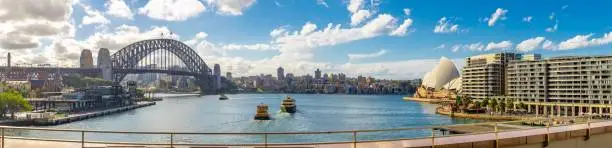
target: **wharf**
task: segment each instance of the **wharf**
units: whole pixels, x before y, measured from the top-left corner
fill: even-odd
[[[67,117],[58,118],[54,119],[43,119],[35,120],[33,124],[35,125],[42,126],[55,125],[78,121],[95,117],[107,115],[126,111],[131,110],[138,108],[154,105],[157,103],[153,102],[140,102],[134,105],[133,105],[115,108],[107,109],[99,111],[90,112],[79,114],[74,114],[70,115]]]

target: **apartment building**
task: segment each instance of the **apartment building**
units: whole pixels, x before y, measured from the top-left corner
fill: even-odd
[[[562,115],[571,116],[583,114],[602,113],[610,113],[612,105],[612,56],[574,56],[572,57],[560,57],[543,60],[522,60],[512,61],[508,63],[506,71],[506,97],[515,99],[528,105],[527,110],[536,114],[553,115],[561,116]]]

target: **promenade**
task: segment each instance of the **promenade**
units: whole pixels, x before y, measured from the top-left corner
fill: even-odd
[[[452,148],[469,147],[485,148],[496,147],[537,148],[543,147],[580,148],[604,147],[612,144],[612,124],[612,119],[595,119],[591,117],[584,117],[576,118],[566,118],[576,122],[561,124],[553,123],[551,119],[542,118],[537,120],[544,122],[549,122],[548,126],[535,126],[531,127],[519,124],[532,121],[520,121],[498,122],[430,127],[352,131],[308,132],[296,133],[178,133],[111,131],[90,131],[15,127],[0,127],[1,130],[13,129],[39,131],[49,130],[54,131],[60,131],[81,132],[83,136],[80,140],[50,139],[41,139],[21,137],[8,137],[2,139],[4,147],[43,147],[54,148],[103,147],[243,147],[247,148],[262,147],[285,147],[340,148],[379,148],[412,147],[418,148],[425,147],[448,147]],[[472,131],[462,134],[448,134],[444,135],[436,132],[428,137],[366,141],[359,140],[359,135],[371,132],[414,132],[426,129],[458,128],[472,127],[474,126],[488,126],[492,128],[478,131]],[[246,143],[204,144],[182,141],[172,138],[181,135],[241,135],[239,134],[263,136],[262,143]],[[315,134],[323,136],[334,133],[345,133],[354,135],[353,141],[336,141],[312,143],[287,143],[269,142],[271,135],[282,135],[286,136],[306,134]],[[167,134],[169,137],[168,141],[152,141],[148,143],[136,143],[129,141],[90,141],[87,137],[96,134]]]

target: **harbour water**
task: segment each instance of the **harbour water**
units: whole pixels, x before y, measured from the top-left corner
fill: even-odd
[[[383,129],[455,124],[472,123],[482,121],[467,119],[457,119],[435,114],[435,105],[402,100],[403,96],[393,95],[331,95],[309,94],[290,94],[296,101],[298,112],[294,114],[281,113],[279,106],[286,94],[239,94],[235,95],[227,95],[230,100],[218,100],[218,96],[193,96],[173,98],[167,98],[153,106],[137,109],[117,114],[49,127],[56,128],[123,131],[182,132],[293,132]],[[263,138],[255,136],[215,135],[175,135],[174,140],[178,143],[252,143],[261,142]],[[352,140],[352,134],[329,134],[327,135],[269,135],[269,142],[317,142],[348,141]],[[99,141],[144,142],[153,142],[166,143],[169,139],[168,135],[92,134],[87,133],[86,139]],[[364,133],[357,136],[361,140],[375,140],[404,138],[425,137],[431,134],[429,130],[412,130],[414,131]],[[8,133],[17,136],[46,138],[61,137],[80,141],[80,133],[29,131],[12,131]],[[262,103],[269,104],[270,114],[273,119],[268,121],[258,121],[252,120],[256,110],[256,105]]]

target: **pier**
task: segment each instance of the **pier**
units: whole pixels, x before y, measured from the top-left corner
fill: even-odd
[[[127,111],[143,107],[154,105],[157,104],[154,102],[140,102],[136,104],[128,106],[114,108],[91,112],[83,113],[84,114],[68,115],[70,116],[54,119],[42,119],[34,120],[33,124],[35,125],[42,126],[55,125],[78,121],[101,116]]]

